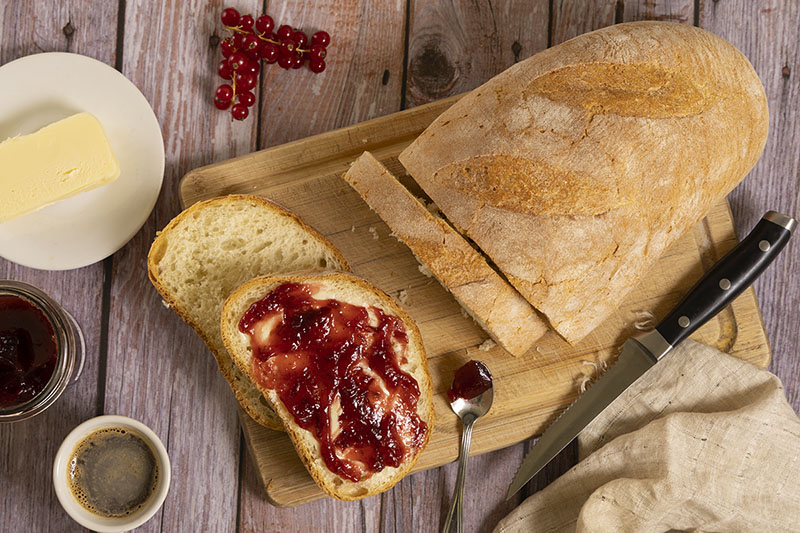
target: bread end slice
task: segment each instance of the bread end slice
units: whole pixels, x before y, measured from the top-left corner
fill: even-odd
[[[444,220],[432,214],[369,152],[363,152],[343,177],[386,223],[398,239],[409,247],[414,255],[455,298],[459,303],[492,338],[512,355],[518,356],[528,352],[535,342],[549,330],[547,324],[523,297],[490,266],[480,253],[476,250]]]
[[[216,359],[220,370],[228,382],[238,402],[256,422],[271,429],[283,430],[280,420],[266,400],[245,375],[240,372],[225,349],[220,333],[219,318],[224,301],[233,290],[246,281],[260,275],[307,270],[323,270],[327,269],[350,270],[347,261],[331,243],[295,215],[260,197],[248,195],[231,195],[196,203],[175,217],[155,238],[148,256],[148,276],[167,306],[180,316],[203,340]]]
[[[352,275],[340,272],[305,275],[266,276],[247,282],[231,294],[222,310],[221,329],[224,343],[239,369],[250,378],[274,407],[306,468],[319,487],[328,495],[341,500],[354,500],[374,495],[390,488],[410,471],[427,443],[433,430],[434,421],[433,390],[425,352],[419,330],[409,315],[387,295],[363,280]],[[386,467],[365,480],[354,482],[342,478],[328,469],[321,456],[319,441],[311,432],[299,426],[281,400],[276,390],[267,388],[260,383],[252,368],[252,350],[249,336],[239,331],[238,326],[240,320],[253,303],[261,299],[278,286],[289,282],[317,285],[325,292],[326,297],[362,306],[373,306],[388,314],[398,317],[404,324],[408,338],[406,357],[407,363],[401,365],[402,370],[411,375],[417,381],[420,391],[416,412],[427,425],[427,431],[420,446],[410,450],[408,455],[399,467]]]

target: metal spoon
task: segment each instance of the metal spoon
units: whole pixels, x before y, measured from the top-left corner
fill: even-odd
[[[442,529],[442,533],[463,533],[463,501],[465,480],[472,430],[475,421],[484,415],[490,410],[493,400],[493,388],[491,374],[486,366],[479,361],[471,361],[456,371],[453,384],[449,392],[451,408],[461,420],[463,428],[459,452],[459,461],[457,478],[454,490],[453,500]],[[477,379],[477,386],[473,383]]]

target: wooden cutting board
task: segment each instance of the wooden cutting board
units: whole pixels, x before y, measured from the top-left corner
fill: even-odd
[[[598,375],[598,370],[613,361],[622,342],[637,329],[665,315],[699,277],[737,242],[727,201],[720,203],[691,231],[672,246],[614,314],[577,346],[571,346],[552,333],[545,336],[527,356],[515,358],[497,348],[483,350],[479,347],[489,337],[464,314],[451,296],[435,281],[421,274],[410,251],[390,235],[390,231],[340,176],[357,156],[368,149],[398,176],[404,172],[396,156],[442,112],[456,101],[455,97],[194,170],[183,178],[179,190],[184,207],[205,199],[232,193],[260,194],[296,213],[337,245],[357,273],[399,300],[419,325],[428,352],[435,393],[436,424],[432,439],[413,470],[418,472],[456,460],[460,427],[445,398],[455,369],[471,358],[483,360],[496,378],[494,408],[475,426],[471,454],[480,454],[508,446],[537,435],[578,395],[581,383]],[[295,506],[324,496],[303,467],[286,434],[265,429],[240,412],[245,435],[270,501],[279,506]],[[692,337],[764,368],[770,360],[770,351],[752,287]],[[422,194],[407,176],[402,181],[417,194]]]

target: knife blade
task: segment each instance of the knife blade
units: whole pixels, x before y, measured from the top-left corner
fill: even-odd
[[[770,210],[742,241],[711,268],[690,290],[684,298],[652,331],[629,338],[624,344],[617,362],[553,422],[527,454],[511,482],[505,499],[509,499],[516,493],[623,392],[677,345],[719,312],[749,286],[777,256],[787,243],[796,224],[795,219]]]

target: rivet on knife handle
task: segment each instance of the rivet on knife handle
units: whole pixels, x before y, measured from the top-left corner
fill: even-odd
[[[684,299],[654,330],[629,339],[623,344],[620,356],[607,372],[571,405],[550,425],[524,458],[508,489],[507,500],[519,490],[623,392],[676,345],[713,316],[752,283],[786,244],[796,223],[792,218],[771,211],[766,214],[746,238],[724,257],[692,288]]]
[[[712,267],[690,291],[687,295],[659,325],[655,328],[668,343],[674,346],[686,338],[749,287],[785,246],[797,221],[791,218],[770,210],[758,223],[747,237]]]

